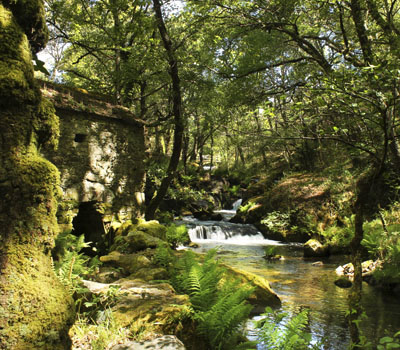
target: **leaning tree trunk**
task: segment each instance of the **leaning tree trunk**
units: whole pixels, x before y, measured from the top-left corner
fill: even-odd
[[[45,25],[42,0],[23,0],[9,1],[3,0],[0,4],[0,197],[0,349],[26,350],[24,349],[70,349],[68,331],[74,319],[74,311],[72,299],[57,279],[52,268],[50,251],[54,243],[54,238],[58,231],[56,218],[57,198],[59,191],[59,174],[55,166],[41,156],[38,150],[41,146],[56,146],[58,133],[58,121],[52,105],[41,97],[40,91],[33,78],[32,51],[36,52],[44,46],[47,40],[47,29]]]
[[[184,126],[182,114],[182,100],[180,86],[180,82],[178,70],[178,63],[175,56],[171,41],[164,23],[159,0],[153,0],[153,4],[158,28],[168,57],[168,61],[170,69],[169,73],[172,81],[174,128],[174,138],[173,149],[166,175],[163,179],[160,186],[157,191],[157,195],[150,201],[145,214],[146,219],[153,219],[156,211],[159,205],[166,194],[170,184],[174,177],[178,166],[182,149]]]

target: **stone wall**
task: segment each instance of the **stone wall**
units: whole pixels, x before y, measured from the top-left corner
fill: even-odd
[[[111,104],[107,97],[90,95],[83,90],[75,90],[46,82],[42,82],[42,93],[49,98],[55,105],[57,114],[60,119],[60,134],[58,151],[52,152],[45,152],[45,156],[55,164],[61,173],[61,185],[64,197],[64,202],[71,202],[76,208],[81,203],[91,202],[108,204],[112,212],[128,217],[139,215],[144,199],[143,191],[145,174],[144,163],[146,156],[143,122],[135,118],[129,110]]]

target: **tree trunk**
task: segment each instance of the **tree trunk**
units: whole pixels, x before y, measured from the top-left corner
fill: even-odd
[[[173,149],[166,175],[163,179],[155,197],[150,201],[145,214],[146,219],[153,219],[156,211],[159,205],[167,192],[169,186],[175,175],[179,162],[182,147],[184,128],[184,124],[182,114],[182,103],[178,65],[172,45],[172,43],[165,26],[161,10],[161,6],[159,0],[153,0],[153,4],[158,27],[167,55],[170,69],[169,73],[172,81],[173,105],[174,125],[174,138]]]
[[[70,348],[69,329],[74,320],[74,305],[72,299],[54,274],[50,255],[58,229],[56,217],[57,201],[59,194],[59,174],[55,166],[41,156],[38,150],[41,146],[56,146],[58,134],[58,119],[53,106],[41,97],[40,90],[34,82],[31,50],[36,52],[45,45],[47,38],[47,29],[45,25],[43,5],[41,1],[28,0],[12,2],[3,1],[0,5],[0,134],[0,275],[0,349],[34,349],[38,350],[53,349],[58,350]]]
[[[363,248],[361,244],[363,237],[363,228],[365,209],[371,195],[374,191],[374,188],[377,181],[382,174],[383,168],[379,165],[368,173],[360,178],[357,183],[357,198],[354,206],[355,220],[355,233],[350,245],[352,256],[352,263],[354,267],[354,277],[352,289],[349,295],[349,318],[348,316],[350,334],[352,347],[361,349],[363,347],[360,343],[360,334],[358,324],[362,315],[362,309],[360,304],[362,292],[362,254]]]

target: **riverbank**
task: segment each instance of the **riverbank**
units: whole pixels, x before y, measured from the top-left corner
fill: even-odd
[[[218,246],[219,250],[218,255],[219,260],[232,266],[239,266],[245,270],[264,277],[270,281],[271,286],[277,293],[282,301],[282,310],[294,315],[301,309],[310,308],[310,328],[313,335],[316,339],[325,339],[328,349],[335,350],[344,350],[350,342],[346,317],[348,309],[348,296],[349,290],[337,287],[334,283],[337,276],[335,271],[338,266],[348,262],[349,256],[337,255],[325,258],[319,264],[315,264],[316,259],[304,259],[302,244],[285,244],[281,242],[266,240],[262,242],[244,244],[245,238],[240,245],[237,239],[217,240],[197,239],[196,243],[200,246],[194,250],[203,253]],[[393,335],[400,327],[400,302],[396,295],[370,286],[364,283],[363,288],[362,306],[366,311],[367,318],[361,322],[361,329],[371,342],[376,343],[380,338],[389,334]],[[268,261],[264,259],[265,248],[273,246],[275,253],[284,256],[283,260]],[[206,222],[206,226],[210,227],[210,222]],[[202,221],[196,224],[201,225]]]

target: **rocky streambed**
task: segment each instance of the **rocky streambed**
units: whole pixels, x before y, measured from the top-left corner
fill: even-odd
[[[92,276],[91,280],[84,280],[86,305],[91,305],[90,301],[105,298],[110,298],[107,307],[107,311],[118,326],[129,330],[131,336],[141,340],[135,342],[128,340],[120,344],[114,344],[107,349],[117,350],[128,349],[141,349],[161,342],[165,349],[179,349],[204,350],[205,346],[196,334],[196,324],[191,315],[191,304],[188,295],[177,293],[168,280],[172,277],[168,269],[156,263],[154,256],[156,246],[165,239],[165,227],[155,222],[124,225],[117,229],[112,252],[99,258],[103,264],[97,273]],[[226,277],[240,282],[240,284],[254,287],[254,291],[247,300],[253,305],[254,312],[262,312],[266,306],[280,307],[281,303],[279,298],[271,288],[266,278],[238,268],[225,265]],[[179,259],[185,252],[182,251],[174,251],[174,255]]]

